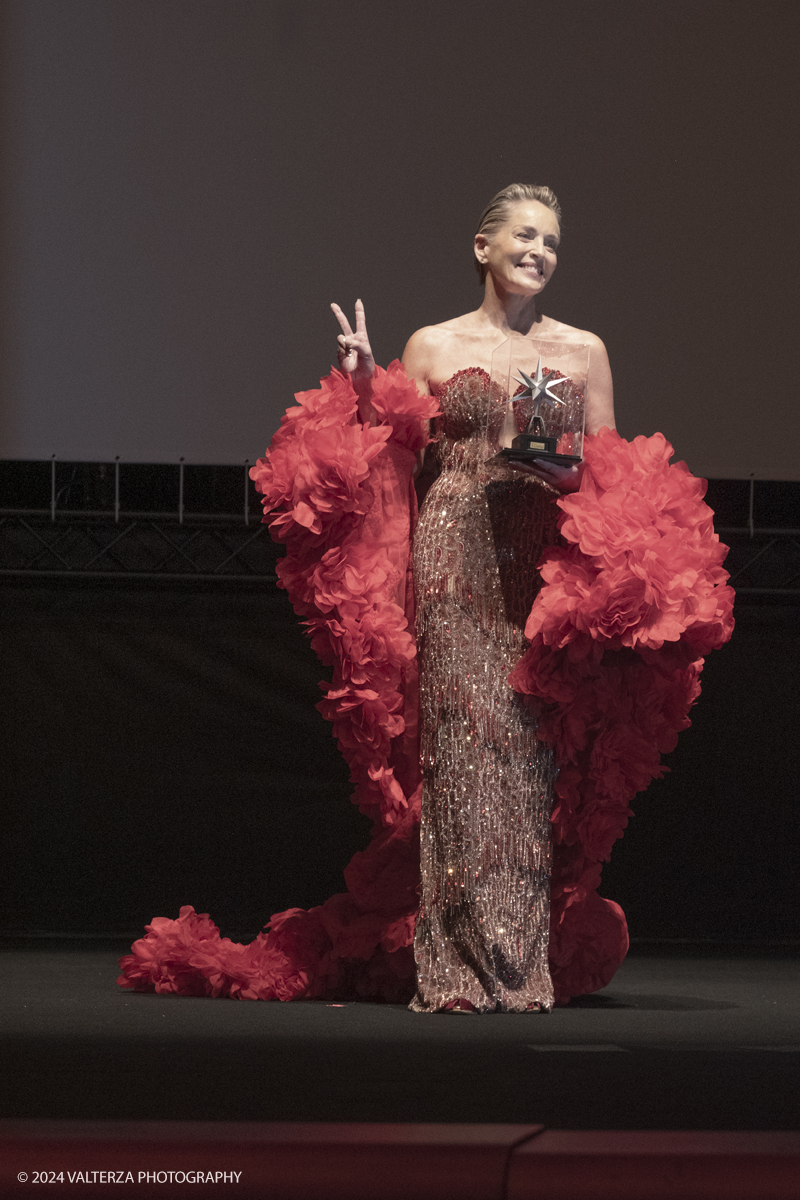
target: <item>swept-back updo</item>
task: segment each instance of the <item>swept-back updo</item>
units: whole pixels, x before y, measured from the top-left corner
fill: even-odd
[[[512,204],[518,201],[525,200],[537,201],[553,211],[561,228],[561,209],[556,194],[547,186],[513,183],[496,194],[485,208],[480,218],[476,233],[489,236],[508,219],[509,211]],[[485,283],[486,267],[474,257],[474,265],[479,275],[481,284]]]

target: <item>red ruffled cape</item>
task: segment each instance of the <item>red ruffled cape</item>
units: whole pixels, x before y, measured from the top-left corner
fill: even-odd
[[[358,421],[357,399],[348,378],[335,370],[287,411],[266,455],[252,470],[273,538],[287,545],[278,574],[322,661],[334,668],[320,705],[350,768],[354,803],[373,820],[372,840],[344,870],[346,890],[312,910],[292,909],[274,916],[254,942],[242,946],[222,937],[208,916],[184,906],[177,920],[157,917],[121,963],[120,986],[142,990],[251,999],[354,998],[400,1002],[410,999],[414,989],[413,931],[418,900],[421,785],[417,733],[417,672],[409,564],[416,510],[412,476],[416,453],[427,443],[426,422],[437,414],[436,399],[420,395],[397,361],[373,380],[373,403],[382,422],[374,427]],[[548,548],[539,567],[544,581],[525,628],[530,647],[509,680],[541,709],[539,736],[553,746],[560,769],[555,788],[550,960],[557,1001],[606,986],[628,950],[627,928],[620,906],[597,895],[602,863],[627,824],[632,797],[665,771],[659,756],[672,749],[698,695],[703,655],[731,637],[733,593],[722,565],[727,550],[714,534],[711,510],[704,504],[705,482],[694,478],[683,463],[668,465],[673,449],[661,434],[628,443],[607,428],[585,442],[585,467],[580,492],[559,498],[561,545]]]

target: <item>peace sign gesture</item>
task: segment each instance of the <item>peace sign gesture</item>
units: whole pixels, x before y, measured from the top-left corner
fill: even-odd
[[[342,309],[333,302],[331,306],[343,332],[337,337],[338,345],[338,358],[340,369],[351,376],[354,386],[358,381],[370,379],[374,373],[375,365],[367,334],[363,302],[359,298],[355,305],[356,329],[354,333]]]

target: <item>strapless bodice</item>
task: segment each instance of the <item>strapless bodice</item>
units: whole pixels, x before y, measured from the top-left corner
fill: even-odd
[[[441,411],[433,426],[434,443],[431,449],[442,470],[454,469],[467,470],[494,479],[520,477],[496,457],[501,445],[510,445],[510,438],[526,429],[536,410],[531,392],[520,379],[508,405],[508,392],[481,367],[468,367],[459,370],[432,390]],[[564,428],[569,431],[582,426],[584,394],[558,370],[545,369],[543,374],[555,382],[564,380],[559,403],[564,405]],[[574,433],[565,431],[559,440],[559,453],[573,454]]]
[[[436,434],[453,441],[486,433],[491,382],[488,373],[481,367],[469,367],[457,371],[447,380],[433,389],[443,414],[436,420]]]
[[[485,464],[496,454],[499,425],[504,408],[500,394],[495,398],[492,393],[493,386],[489,374],[481,367],[468,367],[455,372],[450,378],[433,389],[442,414],[433,421],[433,441],[430,450],[442,471],[465,471],[470,474],[502,479],[509,475],[509,468],[496,460],[488,470]]]

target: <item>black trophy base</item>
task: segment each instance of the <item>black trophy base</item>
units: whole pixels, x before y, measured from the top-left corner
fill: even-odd
[[[580,456],[559,454],[556,449],[558,438],[534,434],[523,433],[518,435],[513,439],[511,447],[500,451],[501,456],[511,461],[525,462],[540,459],[561,465],[570,466],[582,461]]]

